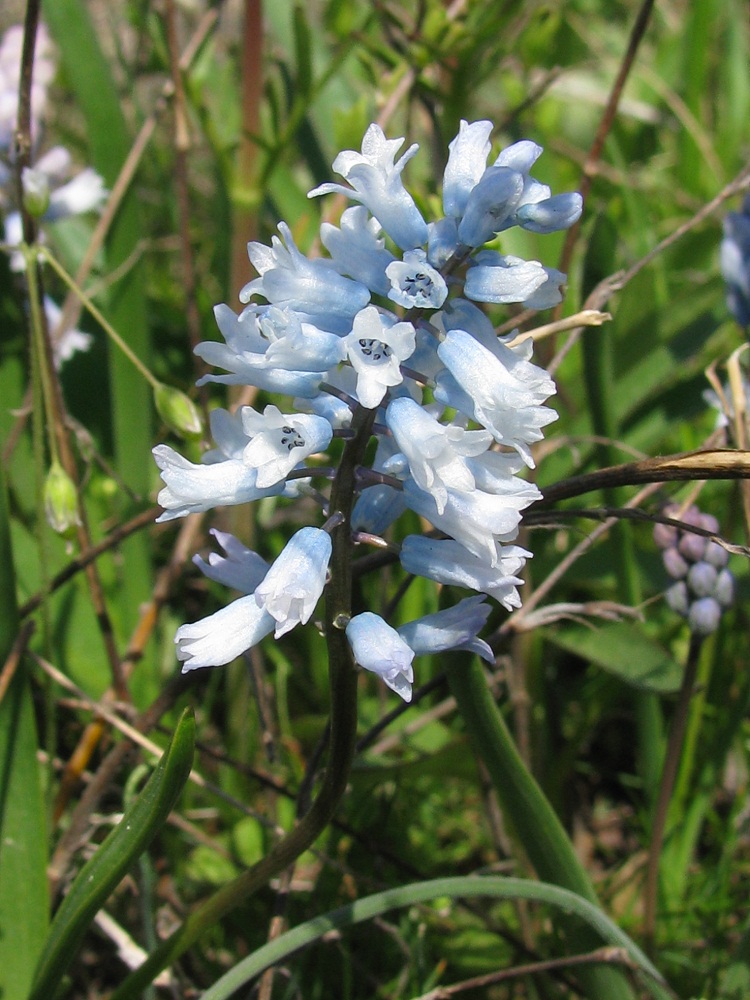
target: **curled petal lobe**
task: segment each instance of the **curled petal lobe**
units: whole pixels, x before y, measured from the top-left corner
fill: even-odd
[[[273,617],[275,624],[275,637],[279,638],[298,624],[305,624],[309,620],[322,593],[332,548],[330,536],[321,529],[306,526],[295,533],[255,591],[255,602]]]
[[[175,636],[178,660],[183,661],[182,673],[201,668],[226,664],[256,644],[273,630],[275,622],[270,614],[258,606],[252,594],[241,598],[198,622],[181,626]]]
[[[194,563],[206,577],[217,582],[246,594],[251,594],[269,571],[269,565],[261,556],[246,547],[232,534],[211,528],[211,533],[224,551],[224,555],[210,551],[207,561],[197,554],[192,558]]]
[[[379,675],[387,685],[405,701],[410,703],[412,696],[413,671],[412,664],[415,653],[401,636],[379,616],[368,611],[352,617],[346,629],[346,633],[356,664]]]

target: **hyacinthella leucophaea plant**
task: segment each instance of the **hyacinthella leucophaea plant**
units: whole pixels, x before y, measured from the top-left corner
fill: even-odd
[[[560,303],[565,274],[485,246],[513,225],[544,234],[570,227],[580,216],[583,200],[575,193],[556,195],[529,174],[542,149],[527,139],[502,150],[489,167],[491,122],[462,123],[452,143],[443,179],[443,218],[427,224],[401,177],[417,146],[395,159],[404,140],[387,138],[377,125],[369,126],[360,151],[340,152],[332,167],[349,185],[326,183],[310,192],[310,198],[336,191],[356,203],[343,212],[339,226],[323,223],[319,237],[329,256],[310,259],[299,251],[285,222],[269,247],[253,241],[247,249],[258,276],[240,292],[245,308],[239,315],[223,303],[214,310],[224,342],[204,342],[195,349],[201,358],[227,373],[206,375],[201,381],[254,387],[282,397],[259,412],[251,406],[212,412],[211,431],[216,446],[195,465],[164,444],[153,449],[165,485],[159,495],[163,521],[222,505],[241,504],[271,496],[316,498],[321,508],[321,525],[298,529],[271,566],[228,533],[213,531],[221,551],[195,561],[205,575],[245,594],[209,617],[177,629],[176,644],[183,671],[227,663],[274,631],[276,639],[311,619],[319,599],[328,586],[327,629],[345,633],[356,664],[376,673],[407,702],[412,697],[414,655],[468,648],[491,661],[491,649],[478,635],[490,612],[487,595],[509,610],[519,606],[519,574],[530,553],[515,543],[523,510],[541,495],[519,472],[534,465],[531,448],[557,414],[544,404],[556,389],[549,373],[531,363],[531,340],[511,345],[512,335],[499,338],[480,304],[517,304],[537,310]],[[408,508],[436,529],[404,538],[398,557],[405,572],[478,592],[452,607],[395,629],[372,610],[352,616],[350,574],[355,543],[384,544],[383,533]],[[337,465],[319,460],[336,436],[346,440]],[[372,436],[378,439],[371,468],[361,465]]]

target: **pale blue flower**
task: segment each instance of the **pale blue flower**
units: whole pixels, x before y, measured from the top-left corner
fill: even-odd
[[[225,303],[215,306],[214,313],[217,323],[226,343],[207,341],[196,345],[195,353],[208,364],[226,369],[231,374],[223,375],[207,374],[197,381],[198,386],[210,383],[251,385],[264,390],[288,395],[311,396],[316,393],[325,371],[288,370],[270,363],[266,355],[272,344],[262,333],[258,308],[248,308],[238,317]]]
[[[546,372],[522,359],[511,349],[498,343],[493,353],[465,331],[451,330],[438,348],[438,354],[463,394],[452,393],[450,381],[439,377],[435,395],[443,404],[466,406],[465,412],[490,431],[498,443],[515,448],[532,469],[534,464],[529,445],[543,437],[541,428],[558,417],[554,411],[541,405],[555,390],[554,383]]]
[[[458,135],[449,143],[449,156],[443,179],[443,207],[446,216],[462,217],[470,194],[484,173],[490,150],[490,137],[493,127],[490,121],[479,121],[471,123],[461,119]]]
[[[561,286],[566,282],[566,276],[555,269],[547,268],[537,261],[527,261],[511,255],[503,255],[493,251],[485,250],[476,255],[467,273],[464,289],[465,296],[474,301],[508,304],[520,303],[529,308],[542,309],[554,305],[562,300]]]
[[[270,568],[268,563],[257,553],[247,548],[232,534],[215,529],[209,530],[224,551],[224,555],[214,552],[209,553],[207,562],[199,554],[193,555],[193,562],[207,578],[239,591],[244,594],[251,594],[263,579]]]
[[[243,452],[242,460],[248,467],[257,469],[257,487],[262,488],[270,487],[282,481],[298,464],[311,455],[326,449],[332,438],[332,427],[324,418],[310,414],[284,414],[273,404],[266,406],[262,415],[250,407],[241,407],[241,417],[244,431],[250,440]]]
[[[404,252],[402,261],[394,260],[385,270],[391,285],[387,295],[391,300],[407,308],[421,308],[438,309],[446,299],[448,292],[447,286],[442,276],[428,263],[425,252],[420,249]]]
[[[320,240],[329,252],[338,270],[364,284],[374,292],[385,295],[392,285],[386,275],[386,267],[397,259],[385,247],[385,242],[381,235],[381,226],[378,220],[370,216],[364,205],[357,205],[344,210],[340,220],[340,228],[325,222],[320,225]]]
[[[487,169],[470,193],[463,216],[458,227],[458,238],[460,243],[470,247],[478,247],[483,245],[494,237],[506,224],[513,214],[522,196],[524,187],[524,177],[516,171],[503,166],[494,166]]]
[[[468,431],[456,424],[443,425],[414,400],[406,397],[392,400],[386,411],[386,423],[400,451],[406,456],[411,474],[418,486],[433,495],[439,515],[443,513],[447,499],[447,488],[468,492],[475,489],[475,480],[466,461],[466,457],[474,457],[486,451],[492,441],[492,435],[485,431]]]
[[[470,493],[460,493],[450,489],[446,491],[446,499],[443,511],[438,511],[436,502],[432,495],[422,490],[411,480],[407,480],[403,487],[407,506],[429,521],[437,528],[454,538],[477,557],[495,566],[499,559],[497,542],[512,541],[516,536],[521,517],[520,511],[527,505],[526,497],[512,495],[499,497],[476,490]]]
[[[400,556],[401,564],[406,572],[431,579],[441,584],[457,586],[478,591],[492,597],[508,610],[520,607],[521,603],[517,588],[522,582],[518,574],[523,568],[526,560],[531,554],[521,547],[513,545],[496,546],[495,565],[471,553],[460,543],[452,539],[434,539],[419,535],[409,535],[402,544]]]
[[[263,580],[255,589],[255,599],[258,605],[269,613],[275,621],[275,638],[282,636],[299,624],[305,624],[310,618],[322,593],[332,549],[331,536],[321,528],[305,527],[295,533],[275,561]]]
[[[260,277],[246,284],[240,292],[240,300],[246,304],[254,295],[263,295],[271,304],[295,310],[304,319],[314,323],[320,328],[332,332],[344,332],[350,328],[351,321],[358,311],[366,306],[370,298],[370,291],[364,284],[341,275],[328,260],[320,259],[311,260],[301,253],[295,244],[290,228],[284,223],[279,223],[278,228],[284,239],[284,243],[276,237],[272,238],[271,249],[257,242],[248,243],[248,254]]]
[[[485,625],[491,609],[484,601],[484,596],[476,596],[462,600],[452,607],[421,618],[400,627],[397,631],[416,655],[428,655],[453,650],[465,650],[475,653],[490,663],[494,663],[494,654],[486,642],[478,638],[477,634]]]
[[[211,615],[197,622],[180,626],[175,635],[178,659],[183,661],[182,672],[229,663],[244,652],[259,642],[274,629],[275,619],[257,604],[253,594],[238,599]]]
[[[389,687],[393,690],[406,702],[410,702],[412,697],[413,672],[412,663],[415,653],[401,636],[379,616],[371,612],[365,612],[352,618],[346,628],[346,633],[356,664],[379,675]]]
[[[357,375],[357,396],[361,404],[370,410],[377,407],[383,399],[388,388],[399,384],[403,379],[399,365],[408,359],[415,349],[415,330],[410,322],[396,322],[396,318],[382,313],[374,306],[368,306],[355,316],[352,332],[345,338],[349,360]]]
[[[371,124],[367,130],[362,142],[361,153],[349,150],[341,152],[334,161],[333,169],[351,184],[352,188],[333,183],[324,183],[308,193],[308,198],[330,193],[340,193],[364,205],[377,220],[382,228],[402,250],[422,246],[427,241],[427,226],[412,197],[404,188],[401,174],[406,164],[417,152],[418,147],[415,143],[394,163],[395,156],[403,143],[403,138],[388,140],[378,124]]]
[[[515,213],[517,224],[530,231],[540,234],[547,234],[568,228],[578,221],[582,213],[583,201],[580,193],[564,193],[559,195],[548,197],[540,201],[522,204]]]
[[[257,483],[257,470],[246,466],[242,461],[233,459],[202,465],[195,465],[166,445],[158,445],[152,450],[165,485],[158,495],[158,503],[165,509],[156,521],[165,521],[210,509],[217,506],[230,506],[280,494],[284,488],[283,482],[268,488],[258,488]]]

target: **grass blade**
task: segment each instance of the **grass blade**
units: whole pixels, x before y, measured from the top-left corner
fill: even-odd
[[[194,717],[191,709],[186,709],[177,726],[172,741],[143,790],[118,824],[79,873],[55,916],[36,975],[29,1000],[49,1000],[74,955],[90,923],[109,895],[163,825],[176,802],[189,775],[194,753]]]

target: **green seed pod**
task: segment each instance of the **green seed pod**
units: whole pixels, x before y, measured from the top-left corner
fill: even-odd
[[[74,526],[82,524],[78,513],[78,502],[75,484],[59,463],[54,461],[46,479],[44,487],[44,504],[46,518],[53,530],[62,535],[70,535]]]
[[[193,438],[198,437],[202,434],[203,428],[200,412],[186,394],[175,388],[160,383],[154,392],[155,403],[157,411],[169,428],[183,438]]]

